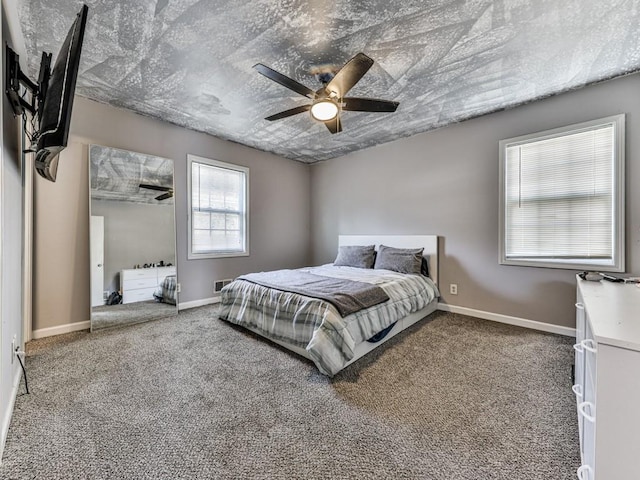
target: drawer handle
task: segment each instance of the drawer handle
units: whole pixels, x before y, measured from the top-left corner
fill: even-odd
[[[581,415],[587,420],[592,423],[595,423],[595,415],[589,415],[586,411],[587,407],[591,412],[595,408],[594,404],[590,402],[586,401],[580,403],[577,408],[580,415]]]
[[[590,480],[591,478],[591,474],[592,470],[590,466],[588,465],[583,465],[577,469],[577,476],[579,480]]]
[[[592,339],[586,339],[581,342],[583,348],[588,351],[592,353],[597,353],[597,347],[596,342]]]
[[[575,350],[580,353],[583,353],[584,351],[582,343],[578,343],[573,345],[574,350]]]
[[[583,395],[582,390],[582,385],[578,384],[576,384],[572,386],[572,390],[576,396],[582,398]]]
[[[584,310],[584,304],[579,302],[575,304],[575,307],[580,310]]]

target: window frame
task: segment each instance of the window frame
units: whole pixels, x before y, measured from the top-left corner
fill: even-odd
[[[576,270],[592,270],[612,272],[625,272],[625,266],[625,114],[619,114],[598,119],[507,139],[499,141],[499,264],[504,265],[524,266]],[[610,124],[614,127],[613,169],[612,225],[612,259],[608,261],[579,258],[574,260],[543,257],[538,259],[511,257],[506,256],[506,208],[507,208],[505,183],[506,179],[506,148],[528,143],[560,137]]]
[[[187,257],[189,260],[200,259],[228,258],[250,256],[249,239],[250,239],[249,224],[250,194],[250,173],[249,168],[213,159],[206,158],[195,155],[187,154],[187,193],[188,211],[187,215],[188,225],[188,253]],[[192,185],[193,167],[194,163],[206,165],[240,172],[244,174],[245,182],[245,192],[244,190],[245,204],[244,218],[241,222],[244,232],[244,247],[242,251],[223,251],[193,252],[193,207],[192,203],[193,197]]]

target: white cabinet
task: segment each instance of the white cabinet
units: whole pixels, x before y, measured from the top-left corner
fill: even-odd
[[[627,480],[640,477],[640,289],[634,285],[605,282],[589,282],[578,279],[576,315],[575,376],[574,391],[577,403],[582,464],[577,475],[581,480]]]
[[[176,266],[168,267],[156,267],[136,269],[130,269],[122,270],[120,278],[123,304],[144,301],[153,300],[153,293],[166,276],[176,274]]]

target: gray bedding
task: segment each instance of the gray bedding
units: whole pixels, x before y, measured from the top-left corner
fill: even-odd
[[[343,368],[353,358],[355,347],[400,319],[423,308],[439,296],[436,285],[428,278],[421,275],[407,275],[386,270],[366,269],[341,266],[326,265],[319,267],[308,267],[300,271],[333,278],[344,278],[381,287],[391,299],[344,317],[340,315],[335,307],[324,300],[266,287],[246,280],[237,279],[222,289],[219,317],[223,320],[250,328],[267,337],[305,350],[323,374],[332,376]]]
[[[176,305],[176,288],[177,282],[176,275],[169,275],[164,278],[162,282],[158,286],[153,294],[154,298],[159,302],[168,303],[166,304]]]
[[[278,270],[278,271],[254,273],[241,276],[239,279],[247,281],[266,287],[324,300],[332,304],[343,317],[387,301],[389,297],[382,288],[376,285],[342,278],[335,278],[318,275],[298,270]]]

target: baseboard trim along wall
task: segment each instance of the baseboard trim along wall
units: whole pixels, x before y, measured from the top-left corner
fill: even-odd
[[[575,328],[566,327],[527,319],[499,314],[463,307],[442,303],[438,303],[438,310],[461,314],[498,322],[546,332],[572,337],[576,336]]]
[[[91,321],[85,321],[81,322],[78,322],[40,329],[32,331],[32,339],[37,339],[82,330],[86,330],[90,329]],[[179,303],[178,308],[179,311],[220,302],[220,296],[187,302]]]
[[[6,440],[14,408],[15,401],[20,383],[22,371],[19,367],[16,371],[15,376],[12,383],[13,383],[9,397],[9,404],[4,416],[0,432],[0,466],[2,463],[2,458]]]
[[[574,328],[555,325],[517,317],[510,316],[442,303],[438,303],[438,310],[461,314],[479,318],[522,327],[566,336],[575,337],[576,333]],[[90,321],[84,321],[35,330],[32,333],[32,338],[37,339],[82,330],[86,330],[90,329]],[[220,302],[220,296],[217,296],[198,300],[178,303],[178,311],[218,303]]]
[[[187,302],[183,302],[178,304],[178,309],[179,311],[197,307],[211,304],[220,303],[220,296],[215,296],[217,297],[213,297]]]
[[[91,321],[85,321],[79,322],[72,323],[51,327],[35,330],[32,333],[32,339],[36,339],[82,330],[86,330],[90,329]]]

